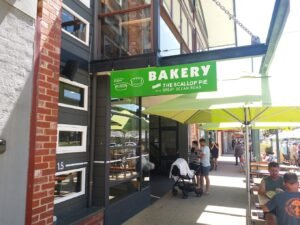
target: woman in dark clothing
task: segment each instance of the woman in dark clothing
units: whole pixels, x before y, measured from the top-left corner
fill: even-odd
[[[217,170],[217,161],[219,154],[219,148],[218,143],[213,143],[212,146],[211,150],[212,164],[212,169]]]

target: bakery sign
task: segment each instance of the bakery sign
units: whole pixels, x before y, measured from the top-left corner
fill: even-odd
[[[201,62],[197,63],[163,67],[152,67],[137,69],[114,71],[111,72],[111,97],[113,98],[155,96],[159,95],[182,94],[200,92],[217,91],[217,86],[216,61],[210,61],[208,62]]]

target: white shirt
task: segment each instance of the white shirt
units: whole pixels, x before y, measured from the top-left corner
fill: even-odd
[[[203,146],[205,147],[201,147],[201,150],[204,155],[203,156],[201,159],[201,162],[203,167],[207,167],[210,166],[210,150],[208,146]]]

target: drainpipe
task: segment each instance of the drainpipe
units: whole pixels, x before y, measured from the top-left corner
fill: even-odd
[[[89,188],[88,203],[88,207],[92,207],[93,187],[93,179],[94,165],[95,143],[95,132],[96,110],[96,103],[97,77],[96,73],[92,73],[92,80],[91,84],[92,88],[91,93],[91,109],[90,107],[91,112],[89,114],[90,120],[90,152],[89,167],[90,165],[89,172]],[[94,54],[93,55],[93,59],[97,59],[97,48],[94,48],[97,46],[98,42],[98,4],[99,0],[94,0],[94,23],[93,38],[93,42],[90,44],[93,45],[93,53],[91,51],[90,54]]]

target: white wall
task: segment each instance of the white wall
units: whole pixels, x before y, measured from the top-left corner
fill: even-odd
[[[33,62],[33,47],[35,27],[35,20],[34,16],[29,16],[28,12],[22,12],[22,7],[16,8],[6,1],[0,0],[0,138],[6,139],[7,143],[7,151],[0,155],[0,225],[20,225],[24,224],[25,216],[26,192],[29,145],[29,138],[32,88]],[[21,1],[24,3],[30,3],[36,2],[36,0],[30,0],[26,1]],[[21,2],[19,0],[10,1],[11,3]]]

